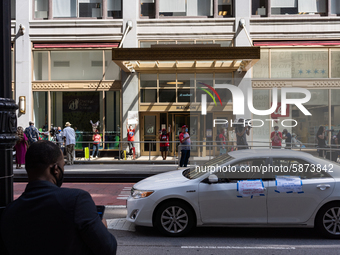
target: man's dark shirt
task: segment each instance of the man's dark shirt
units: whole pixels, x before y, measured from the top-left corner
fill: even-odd
[[[287,138],[285,139],[286,145],[286,147],[291,147],[291,141],[292,137],[290,133],[288,132],[286,135]]]
[[[98,254],[103,255],[110,254],[116,254],[117,243],[113,235],[110,234],[102,222],[97,212],[96,207],[89,193],[78,189],[60,188],[48,181],[35,181],[29,183],[26,188],[24,193],[16,200],[8,205],[2,216],[0,227],[2,237],[9,254],[17,255],[26,254],[32,254],[36,255],[43,254],[55,255]]]

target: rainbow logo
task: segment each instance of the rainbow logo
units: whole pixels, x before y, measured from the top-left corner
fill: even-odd
[[[201,84],[205,86],[211,90],[217,97],[222,107],[222,102],[220,97],[219,95],[214,88],[207,84],[200,82],[198,83]],[[210,91],[204,88],[200,87],[198,88],[200,89],[207,93],[213,100],[215,104],[216,107],[217,103],[214,97]]]

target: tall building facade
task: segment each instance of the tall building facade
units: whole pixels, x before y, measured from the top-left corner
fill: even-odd
[[[150,142],[159,141],[159,130],[170,127],[171,140],[176,142],[182,125],[187,124],[193,141],[213,141],[222,128],[230,132],[229,139],[233,139],[230,125],[214,125],[215,119],[232,120],[239,117],[264,120],[263,128],[253,128],[249,140],[267,142],[273,125],[270,119],[283,130],[282,119],[295,119],[299,124],[295,127],[288,128],[291,133],[295,133],[303,143],[314,143],[316,131],[321,124],[331,129],[340,129],[340,120],[337,116],[340,109],[340,31],[340,4],[334,0],[108,0],[12,0],[12,39],[13,95],[16,100],[24,99],[25,110],[18,116],[19,125],[25,127],[32,119],[43,132],[53,125],[63,127],[68,120],[78,131],[78,142],[91,141],[92,129],[90,122],[100,122],[100,132],[107,143],[100,149],[113,155],[121,149],[119,142],[127,139],[126,125],[130,116],[137,113],[138,125],[135,136],[138,155],[159,155],[159,144]],[[254,116],[246,105],[244,117],[233,113],[234,102],[230,91],[220,88],[220,84],[234,84],[246,93],[248,86],[253,88],[253,102],[255,109],[270,109],[274,99],[272,93],[273,87],[278,89],[278,105],[273,114],[265,116]],[[307,117],[295,106],[289,106],[286,113],[280,113],[281,88],[308,88],[312,97],[305,105],[312,115]],[[192,150],[193,155],[204,155],[204,150],[197,147]],[[174,145],[170,147],[170,154],[175,156],[177,149]],[[206,98],[206,114],[202,109],[202,98]],[[291,94],[289,98],[299,98],[300,94]],[[79,143],[75,149],[82,150],[83,145]]]

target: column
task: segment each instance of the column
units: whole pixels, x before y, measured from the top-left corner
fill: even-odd
[[[122,89],[121,93],[122,101],[122,119],[121,128],[122,140],[127,142],[127,132],[126,127],[128,115],[128,111],[139,111],[138,104],[138,97],[139,93],[138,86],[138,73],[126,73],[122,70]],[[123,25],[124,25],[122,33],[124,33],[128,21],[132,21],[133,27],[128,33],[123,44],[123,48],[138,48],[137,29],[137,21],[139,14],[139,1],[131,0],[122,0],[123,20]],[[136,142],[140,141],[140,126],[141,120],[139,120],[139,124],[135,134],[135,140]],[[140,144],[135,142],[136,151],[137,155],[140,155]],[[124,146],[123,150],[127,149]]]
[[[16,69],[15,76],[15,96],[17,103],[21,95],[26,97],[26,114],[18,114],[18,126],[22,126],[24,128],[28,126],[28,122],[33,118],[33,114],[32,103],[33,99],[32,94],[32,82],[31,53],[31,43],[29,35],[29,20],[31,19],[32,9],[32,1],[22,0],[16,0],[16,27],[17,37],[15,43],[15,65]],[[19,35],[18,33],[20,25],[24,25],[25,29],[24,35]]]

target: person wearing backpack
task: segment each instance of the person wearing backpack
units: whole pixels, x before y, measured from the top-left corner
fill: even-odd
[[[169,125],[169,132],[166,132],[166,129],[162,129],[162,133],[160,135],[160,141],[161,141],[160,145],[160,149],[163,160],[166,160],[167,154],[169,150],[169,139],[171,127],[171,125]]]

